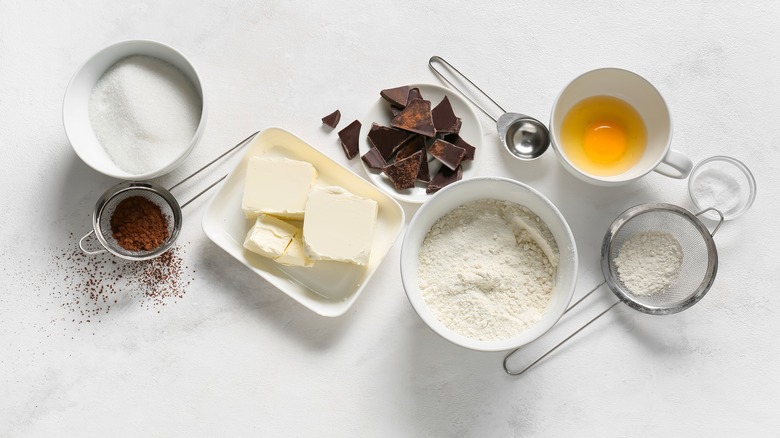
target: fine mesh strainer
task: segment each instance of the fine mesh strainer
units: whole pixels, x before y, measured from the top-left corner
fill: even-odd
[[[619,299],[608,308],[589,321],[526,367],[517,372],[510,370],[507,365],[508,361],[519,349],[515,349],[505,357],[503,364],[505,371],[512,375],[520,375],[532,367],[604,314],[621,302],[638,311],[654,315],[664,315],[676,313],[688,308],[700,300],[712,286],[717,272],[718,256],[713,237],[723,222],[723,217],[720,212],[712,208],[694,214],[685,209],[675,205],[660,203],[638,205],[628,209],[615,219],[609,228],[603,240],[601,251],[601,266],[605,280],[568,308],[566,312],[571,310],[603,285],[606,284]],[[659,293],[645,294],[646,291],[636,290],[632,291],[621,279],[615,261],[623,244],[637,234],[647,232],[661,232],[673,236],[680,246],[683,255],[679,274],[672,284]],[[718,224],[711,233],[698,217],[707,211],[712,211],[721,217]]]
[[[93,214],[93,229],[79,240],[78,245],[82,252],[89,255],[99,254],[107,251],[114,255],[127,260],[136,261],[148,260],[160,256],[172,247],[179,235],[182,225],[182,209],[223,180],[227,175],[223,176],[181,205],[171,193],[174,189],[235,150],[248,143],[257,133],[257,131],[210,162],[168,189],[151,182],[143,182],[129,181],[120,183],[107,190],[97,201]],[[134,251],[125,248],[114,238],[111,223],[111,219],[117,207],[121,201],[134,196],[142,197],[158,206],[166,219],[168,228],[167,239],[160,245],[150,250]],[[87,249],[84,243],[91,235],[95,236],[100,245],[99,249]]]
[[[80,249],[87,254],[95,254],[107,251],[123,259],[139,261],[154,258],[168,251],[175,242],[180,232],[182,221],[182,209],[175,197],[166,189],[151,182],[121,182],[108,190],[97,200],[93,216],[93,230],[82,238],[79,242]],[[124,248],[114,237],[111,225],[111,220],[118,205],[123,201],[132,197],[141,197],[151,202],[159,207],[167,222],[167,238],[162,244],[150,250],[143,250],[135,251]],[[93,233],[103,249],[95,250],[87,250],[82,242]]]

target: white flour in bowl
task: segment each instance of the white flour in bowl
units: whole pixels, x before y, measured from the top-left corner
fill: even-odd
[[[419,285],[423,298],[430,309],[445,326],[462,335],[476,340],[493,341],[508,339],[521,333],[539,321],[550,300],[559,254],[555,240],[548,228],[535,214],[525,207],[508,201],[490,200],[478,200],[461,205],[438,220],[427,233],[419,252],[418,269]]]

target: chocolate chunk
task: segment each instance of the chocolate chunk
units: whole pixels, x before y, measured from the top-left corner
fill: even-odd
[[[427,154],[424,154],[421,163],[420,168],[417,175],[417,180],[425,183],[429,183],[431,179],[430,175],[428,162],[427,158]]]
[[[341,116],[341,112],[337,109],[332,113],[326,116],[321,119],[323,124],[330,127],[331,128],[335,128],[338,124],[340,120]]]
[[[431,113],[431,106],[430,101],[419,99],[414,99],[409,102],[404,110],[392,119],[390,126],[421,134],[430,137],[434,137],[436,133],[433,123],[433,119]]]
[[[381,169],[388,165],[377,148],[373,147],[368,152],[361,156],[361,158],[366,164],[370,168],[377,169]]]
[[[415,87],[410,89],[408,94],[407,103],[414,99],[423,99],[422,95],[419,89],[420,88]]]
[[[378,149],[384,159],[388,161],[396,151],[414,136],[412,133],[397,129],[380,125],[373,122],[371,128],[368,134],[368,139],[372,146]]]
[[[466,151],[466,155],[463,159],[464,161],[473,160],[475,155],[476,148],[468,143],[459,136],[459,134],[452,134],[446,135],[443,138],[447,141],[458,147],[462,148]]]
[[[458,166],[455,170],[450,169],[446,166],[442,166],[439,172],[431,180],[426,189],[426,193],[429,194],[434,193],[446,186],[462,179],[462,167]]]
[[[381,90],[380,95],[382,97],[393,105],[397,106],[402,108],[406,106],[410,89],[408,85],[395,88]]]
[[[399,107],[395,105],[390,105],[390,111],[393,117],[394,117],[400,113],[403,109],[402,107]]]
[[[450,101],[446,95],[439,104],[432,109],[432,114],[433,120],[437,133],[446,133],[459,132],[460,127],[459,118],[454,113]]]
[[[419,151],[406,158],[389,165],[383,169],[384,173],[390,178],[396,190],[402,190],[414,187],[422,160],[424,160],[423,151]]]
[[[347,159],[352,160],[358,153],[358,148],[359,136],[361,125],[360,121],[355,120],[340,131],[338,133],[339,138]]]
[[[430,147],[429,146],[428,152],[446,166],[453,170],[457,168],[466,155],[466,151],[464,149],[444,140],[436,139]]]
[[[420,150],[424,150],[425,146],[425,137],[418,135],[414,135],[411,140],[407,142],[404,146],[399,149],[396,155],[395,159],[396,161],[401,160],[407,157]]]
[[[459,134],[460,131],[462,126],[462,119],[458,117],[457,120],[455,127],[453,129],[453,133],[455,134]]]

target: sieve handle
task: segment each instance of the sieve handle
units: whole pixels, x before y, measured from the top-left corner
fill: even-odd
[[[181,206],[182,210],[184,208],[192,202],[199,198],[199,197],[207,192],[212,188],[225,179],[228,175],[223,175],[223,176],[215,181],[207,187],[197,194],[191,198],[183,204]]]
[[[78,243],[78,245],[80,249],[84,254],[89,255],[95,255],[101,253],[106,252],[106,248],[102,248],[98,250],[90,250],[86,248],[85,249],[84,242],[90,235],[94,235],[95,231],[93,230],[92,230],[81,238]]]
[[[606,313],[617,305],[620,301],[618,300],[605,310],[579,328],[574,332],[556,345],[549,349],[542,355],[520,371],[513,371],[509,369],[508,364],[509,359],[523,347],[515,349],[504,358],[503,367],[506,373],[515,376],[521,375],[546,357],[569,340]],[[602,281],[567,309],[564,313],[564,315],[573,309],[597,290],[606,283],[606,281]]]
[[[710,234],[713,237],[724,222],[724,216],[722,212],[721,212],[717,209],[713,207],[709,207],[695,214],[696,218],[697,217],[709,211],[713,211],[719,215],[719,222]]]
[[[243,140],[220,155],[205,165],[200,168],[169,188],[168,191],[173,191],[177,187],[181,185],[201,172],[206,169],[232,152],[248,143],[252,139],[261,131],[256,131]],[[199,195],[191,199],[190,202],[194,200]],[[213,185],[209,187],[210,189]]]
[[[186,177],[182,180],[170,187],[169,191],[173,190],[199,173],[212,165],[227,155],[246,144],[256,136],[261,131],[256,131],[243,140],[220,155],[202,167]],[[222,177],[213,182],[207,187],[181,205],[181,210],[214,187],[220,182],[225,179],[228,175],[223,175]]]

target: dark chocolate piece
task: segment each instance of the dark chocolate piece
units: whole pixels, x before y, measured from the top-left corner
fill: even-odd
[[[332,113],[326,116],[321,119],[323,124],[330,127],[331,128],[335,128],[338,124],[340,120],[341,116],[341,112],[337,109]]]
[[[349,160],[353,159],[358,154],[359,132],[360,134],[361,124],[359,120],[355,120],[340,131],[338,133],[341,144],[346,156]]]
[[[439,104],[432,109],[432,114],[433,120],[437,133],[449,133],[458,132],[460,128],[459,118],[454,113],[450,101],[446,95]]]
[[[452,170],[456,169],[464,158],[466,154],[466,150],[442,139],[436,139],[430,147],[429,146],[428,152],[437,159]]]
[[[429,183],[431,179],[427,157],[427,154],[424,154],[421,163],[420,168],[417,175],[417,180],[425,183]]]
[[[368,152],[361,156],[361,158],[366,164],[369,168],[378,169],[383,169],[387,164],[378,149],[373,146]]]
[[[402,190],[414,187],[422,160],[424,159],[423,151],[419,151],[406,158],[389,165],[383,169],[384,173],[389,177],[396,190]]]
[[[381,90],[380,95],[382,97],[393,105],[397,106],[402,108],[406,106],[408,99],[408,95],[410,90],[410,86],[402,86],[397,88],[387,89]]]
[[[466,154],[463,160],[466,161],[474,159],[475,153],[476,148],[468,143],[459,136],[459,134],[451,134],[443,136],[443,139],[457,146],[466,150]]]
[[[407,103],[414,99],[423,99],[422,95],[419,89],[420,88],[415,87],[410,89],[408,94]]]
[[[458,166],[455,170],[450,169],[446,166],[442,166],[438,173],[432,178],[426,189],[426,193],[429,194],[434,193],[446,186],[462,179],[462,167]]]
[[[459,134],[460,131],[462,126],[462,119],[458,117],[457,120],[455,127],[454,126],[452,134]]]
[[[395,105],[390,105],[390,111],[393,117],[394,117],[400,113],[403,109],[402,107],[399,107]]]
[[[404,110],[392,119],[390,126],[408,131],[418,133],[430,137],[435,137],[436,131],[433,124],[433,119],[431,113],[431,106],[430,101],[419,99],[414,99],[409,102]]]
[[[411,140],[407,142],[404,146],[400,148],[396,154],[395,159],[396,161],[401,160],[409,156],[418,151],[425,149],[425,137],[418,135],[414,135]]]
[[[372,146],[378,149],[384,159],[388,161],[396,151],[414,136],[412,133],[397,129],[380,125],[373,122],[371,128],[368,134],[368,139]]]

